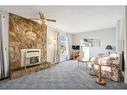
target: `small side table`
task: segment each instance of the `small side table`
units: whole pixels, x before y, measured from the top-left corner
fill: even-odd
[[[79,66],[79,62],[81,62],[87,66],[85,66],[86,68],[86,72],[88,68],[89,61],[86,61],[78,60],[78,68]]]
[[[80,55],[80,54],[79,50],[74,50],[72,53],[72,59],[74,60],[78,60]]]

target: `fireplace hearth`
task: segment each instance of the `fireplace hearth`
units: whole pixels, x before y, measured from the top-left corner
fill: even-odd
[[[39,49],[21,49],[21,67],[13,70],[10,72],[10,78],[13,79],[21,77],[27,74],[32,74],[30,73],[36,72],[41,70],[46,69],[51,67],[51,63],[49,62],[41,62],[41,50]]]

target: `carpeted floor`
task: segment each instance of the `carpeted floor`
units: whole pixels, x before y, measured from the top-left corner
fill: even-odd
[[[121,82],[116,82],[106,79],[107,83],[105,86],[98,85],[95,81],[96,81],[96,76],[93,76],[89,75],[88,71],[86,71],[85,65],[84,65],[80,63],[79,68],[77,61],[65,61],[67,62],[63,62],[51,68],[34,73],[27,75],[23,76],[23,77],[11,80],[7,79],[5,80],[1,80],[0,83],[0,89],[127,89],[127,85]]]

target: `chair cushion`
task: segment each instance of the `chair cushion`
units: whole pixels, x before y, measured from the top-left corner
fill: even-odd
[[[92,58],[91,57],[90,62],[96,64],[94,63],[98,63],[98,58],[96,57],[97,58]]]
[[[110,57],[104,57],[99,59],[98,58],[98,63],[104,65],[109,65],[111,62]]]
[[[120,57],[120,54],[114,53],[109,56],[111,59],[116,59]]]

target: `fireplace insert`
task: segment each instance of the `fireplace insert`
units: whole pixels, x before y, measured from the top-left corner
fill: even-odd
[[[35,56],[37,57],[30,57],[30,64],[35,64],[39,62],[39,56]]]

